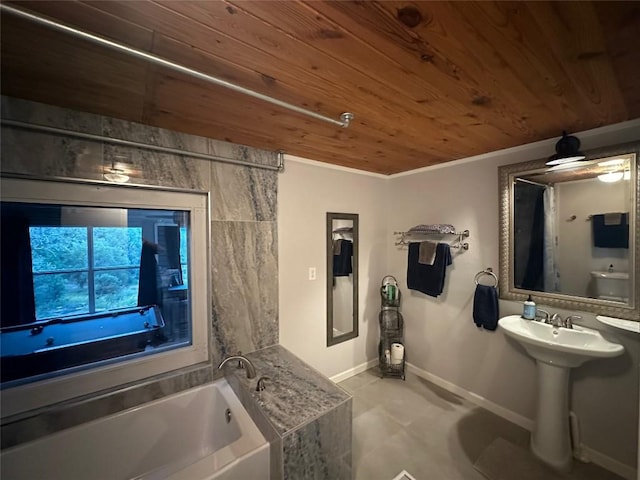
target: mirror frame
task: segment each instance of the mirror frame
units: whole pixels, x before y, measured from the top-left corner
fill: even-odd
[[[337,344],[359,336],[358,275],[359,243],[359,214],[337,213],[327,212],[326,217],[326,258],[327,262],[326,277],[326,293],[327,301],[326,324],[326,333],[327,347]],[[353,300],[352,323],[352,330],[336,337],[333,336],[333,238],[332,234],[333,230],[333,220],[349,220],[353,221],[353,255],[352,266],[353,270],[352,277],[353,290],[352,295]]]
[[[500,275],[499,286],[501,299],[523,301],[530,295],[538,303],[563,309],[576,310],[625,319],[640,321],[640,254],[640,141],[596,149],[585,152],[588,161],[622,154],[635,153],[635,167],[631,169],[631,185],[636,186],[632,190],[632,209],[629,213],[630,225],[630,244],[631,262],[629,270],[633,275],[631,282],[631,292],[628,305],[612,301],[555,293],[525,290],[515,287],[513,276],[513,220],[512,199],[513,191],[511,178],[518,173],[545,168],[546,158],[503,166],[499,167],[499,194],[500,200],[499,217],[499,255]]]

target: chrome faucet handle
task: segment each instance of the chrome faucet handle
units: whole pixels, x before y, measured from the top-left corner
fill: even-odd
[[[564,322],[564,326],[569,329],[573,329],[573,321],[576,320],[580,320],[583,318],[579,315],[572,315],[568,317],[567,317]]]
[[[550,318],[550,313],[547,311],[543,309],[538,308],[536,311],[536,315],[535,320],[539,319],[538,318],[538,312],[542,313],[545,315],[544,318],[544,322],[542,323],[548,323]]]
[[[257,382],[256,391],[260,392],[265,390],[266,386],[265,381],[267,380],[271,380],[271,378],[267,376],[263,376],[259,378]]]
[[[562,318],[558,313],[554,313],[551,317],[549,321],[546,323],[550,323],[553,327],[560,327],[564,326],[564,322]]]

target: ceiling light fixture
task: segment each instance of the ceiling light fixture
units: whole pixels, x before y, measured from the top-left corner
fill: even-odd
[[[577,137],[568,135],[566,131],[563,131],[562,138],[556,143],[555,147],[556,153],[550,157],[546,164],[547,165],[557,165],[571,162],[580,161],[585,159],[585,155],[579,151],[580,146],[580,142]]]
[[[111,168],[105,173],[103,175],[106,180],[117,183],[124,183],[128,181],[130,177],[126,174],[124,170],[119,168],[116,168],[114,162],[112,162]]]
[[[603,174],[597,176],[598,180],[599,180],[606,183],[612,183],[620,181],[623,178],[624,174],[622,171],[614,172],[615,171],[610,171],[610,172]]]

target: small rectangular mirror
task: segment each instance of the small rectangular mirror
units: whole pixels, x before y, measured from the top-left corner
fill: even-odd
[[[327,346],[334,345],[358,336],[358,214],[332,213],[327,213]]]

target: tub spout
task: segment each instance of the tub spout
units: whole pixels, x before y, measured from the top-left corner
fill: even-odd
[[[218,366],[218,369],[221,369],[228,361],[238,360],[240,364],[242,364],[246,370],[247,378],[251,379],[256,377],[256,371],[254,366],[249,359],[241,355],[232,355],[222,360]]]

